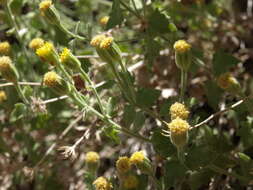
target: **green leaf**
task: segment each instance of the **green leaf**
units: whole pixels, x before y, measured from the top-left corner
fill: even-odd
[[[27,108],[25,104],[21,103],[16,103],[18,104],[15,104],[13,111],[11,113],[10,118],[10,122],[16,122],[18,120],[23,118],[27,112]]]
[[[217,109],[221,98],[222,92],[221,90],[214,81],[209,80],[208,82],[207,80],[205,87],[206,95],[208,100],[208,104],[214,109]]]
[[[213,70],[215,75],[217,76],[223,73],[228,72],[230,68],[234,66],[240,62],[238,59],[229,54],[222,51],[219,51],[214,54],[213,63]]]
[[[145,117],[143,113],[141,112],[137,112],[134,120],[133,126],[133,130],[134,132],[138,132],[143,126],[145,122]]]
[[[138,90],[137,95],[137,104],[142,107],[150,107],[154,105],[160,95],[160,91],[159,90],[144,88],[142,88]]]
[[[120,144],[119,132],[118,129],[117,129],[113,126],[107,126],[103,128],[103,131],[105,134],[107,136],[116,143],[119,144]]]
[[[177,187],[177,183],[181,182],[185,176],[186,174],[187,169],[182,165],[179,162],[175,161],[170,161],[165,164],[165,173],[164,177],[165,185],[166,189],[173,187]]]
[[[135,119],[136,112],[134,106],[130,105],[126,105],[124,109],[123,119],[124,125],[126,128],[129,128]]]
[[[154,60],[159,54],[161,47],[160,43],[155,40],[154,39],[153,37],[149,36],[146,39],[146,47],[147,45],[146,49],[147,47],[146,52],[146,56],[149,62],[152,63]]]
[[[108,101],[108,103],[106,107],[106,111],[109,116],[112,116],[114,112],[115,108],[117,104],[117,98],[115,97],[110,97]]]
[[[171,25],[170,24],[170,20],[169,16],[164,13],[161,12],[157,9],[152,12],[148,19],[149,23],[149,30],[153,32],[152,33],[162,34],[170,32]]]
[[[112,28],[116,26],[117,25],[121,24],[123,20],[123,14],[122,14],[123,12],[120,6],[120,1],[118,0],[113,0],[113,3],[111,12],[109,16],[110,16],[110,18],[107,24],[106,30],[107,28],[107,30]]]
[[[191,173],[189,180],[191,189],[193,190],[197,190],[201,188],[202,185],[205,185],[209,183],[210,179],[214,174],[215,173],[208,169],[204,169],[200,171],[195,171]]]
[[[157,154],[158,154],[166,158],[170,156],[171,156],[177,152],[176,148],[175,147],[171,142],[169,137],[165,137],[165,136],[161,134],[163,132],[159,129],[153,132],[151,139],[153,146]]]

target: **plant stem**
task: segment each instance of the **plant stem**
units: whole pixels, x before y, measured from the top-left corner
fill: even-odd
[[[127,10],[137,17],[137,18],[142,19],[140,15],[136,12],[133,10],[128,6],[121,0],[119,0],[120,4]]]
[[[180,102],[184,103],[184,94],[186,89],[187,77],[187,71],[184,71],[182,68],[181,71],[181,83],[180,96],[180,100],[179,98]]]
[[[24,94],[19,84],[17,83],[14,84],[14,85],[20,97],[23,101],[25,104],[29,105],[29,103]]]
[[[67,29],[66,28],[66,27],[61,24],[63,23],[61,23],[57,25],[59,28],[60,29],[65,33],[70,36],[72,37],[83,41],[87,41],[87,39],[86,38],[75,34],[71,32]]]

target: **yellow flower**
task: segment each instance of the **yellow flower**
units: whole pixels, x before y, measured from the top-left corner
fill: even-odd
[[[10,57],[6,56],[2,56],[1,58],[0,56],[0,71],[2,75],[2,77],[6,79],[8,81],[12,82],[16,82],[18,78],[18,74],[13,64],[12,63],[12,59],[11,61]]]
[[[187,144],[188,138],[188,132],[190,128],[190,126],[187,121],[184,120],[180,118],[175,118],[177,119],[172,120],[172,122],[168,124],[168,126],[170,130],[170,137],[173,144],[177,147],[182,147]]]
[[[99,154],[96,152],[91,152],[93,151],[89,152],[86,154],[85,161],[89,163],[98,163],[100,158]]]
[[[233,83],[235,79],[234,78],[231,74],[232,73],[225,73],[221,75],[220,75],[217,80],[218,86],[223,89],[226,89],[230,87]]]
[[[106,36],[102,34],[100,35],[96,35],[96,36],[92,38],[91,43],[90,41],[91,46],[95,47],[99,47],[102,40],[103,41],[106,37]]]
[[[106,178],[102,177],[98,177],[93,183],[93,185],[95,185],[96,190],[110,190],[112,189],[112,185]]]
[[[46,0],[42,1],[39,5],[39,10],[40,10],[43,15],[45,11],[52,5],[52,1],[48,0]]]
[[[56,55],[57,57],[53,44],[49,42],[45,42],[47,43],[44,43],[44,45],[36,50],[36,54],[43,60],[48,61],[50,64],[54,65],[56,60]]]
[[[11,67],[12,61],[10,58],[11,57],[6,56],[2,56],[1,58],[0,56],[0,72],[5,72],[9,71]]]
[[[29,44],[29,48],[34,49],[32,50],[37,50],[37,49],[42,47],[44,44],[44,40],[40,38],[35,38],[32,40],[31,41]]]
[[[189,113],[189,112],[185,106],[186,105],[177,102],[173,104],[172,106],[171,104],[170,111],[171,118],[172,120],[177,118],[178,117],[182,119],[186,119],[184,120],[188,119]]]
[[[138,187],[139,183],[139,182],[138,178],[134,175],[130,175],[128,176],[124,179],[124,180],[123,184],[125,189],[133,189]]]
[[[184,40],[179,40],[174,43],[174,48],[176,52],[180,53],[184,53],[190,50],[191,49],[191,45]]]
[[[128,157],[124,156],[125,157],[119,157],[116,163],[116,167],[119,172],[121,173],[125,173],[129,171],[131,166],[130,165],[130,159]]]
[[[4,41],[6,42],[1,42],[0,45],[0,54],[5,55],[9,55],[11,47],[9,43],[10,42]]]
[[[1,90],[0,93],[0,103],[1,103],[6,100],[7,100],[7,97],[5,92]]]
[[[131,155],[130,159],[130,163],[133,164],[139,164],[143,163],[145,159],[145,155],[144,155],[143,151],[138,151],[140,152],[136,152]]]
[[[64,48],[61,54],[60,55],[60,59],[62,63],[63,61],[63,63],[67,61],[69,58],[71,53],[69,49],[68,48]]]
[[[106,16],[102,17],[99,21],[99,22],[102,26],[106,26],[108,22],[110,17],[109,16]]]
[[[111,46],[113,41],[113,37],[107,37],[101,41],[100,46],[101,49],[107,49]]]
[[[46,86],[50,87],[54,87],[59,84],[60,76],[53,71],[49,72],[47,72],[44,76],[43,82]]]

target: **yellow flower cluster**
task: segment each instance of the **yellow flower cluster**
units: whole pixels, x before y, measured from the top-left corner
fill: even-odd
[[[144,155],[143,151],[141,151],[133,153],[131,157],[130,158],[130,163],[133,164],[139,164],[143,163],[145,159],[145,155]]]
[[[102,17],[99,21],[99,22],[102,26],[106,26],[108,22],[110,17],[109,16],[106,16]]]
[[[64,48],[60,55],[60,60],[62,63],[66,62],[69,58],[71,53],[69,49],[68,48]]]
[[[102,177],[98,177],[93,183],[93,185],[95,185],[96,190],[110,190],[112,189],[112,185],[106,178]]]
[[[89,163],[98,163],[100,158],[99,154],[96,152],[91,151],[87,153],[85,159],[86,162]]]
[[[101,42],[106,38],[106,36],[102,34],[100,35],[96,35],[96,36],[92,38],[91,43],[90,41],[91,46],[95,47],[99,47]]]
[[[116,167],[119,173],[125,173],[129,171],[131,167],[130,163],[130,159],[128,157],[124,156],[125,157],[119,157],[116,163]]]
[[[188,132],[188,131],[190,127],[187,121],[184,120],[180,118],[175,118],[177,119],[172,120],[172,122],[168,124],[168,126],[170,130],[171,133],[179,135],[184,134],[187,132]]]
[[[173,104],[172,106],[171,104],[170,111],[171,118],[172,120],[177,118],[178,117],[185,120],[188,119],[189,113],[189,112],[185,105],[177,102]]]
[[[55,73],[56,72],[50,71],[52,72],[47,72],[44,76],[43,82],[46,86],[51,87],[56,87],[54,86],[58,85],[60,77],[60,76]]]
[[[5,55],[9,55],[11,47],[9,43],[10,42],[4,41],[6,42],[1,42],[0,45],[0,54]]]
[[[5,92],[1,90],[0,93],[0,103],[5,102],[3,101],[7,100],[7,97]]]
[[[29,44],[29,48],[34,49],[32,50],[37,50],[37,49],[42,47],[44,44],[44,40],[40,38],[35,38],[32,40],[31,41]]]
[[[138,178],[134,175],[131,175],[127,176],[124,180],[124,181],[123,185],[125,189],[133,189],[138,187],[139,183],[139,182]]]
[[[8,72],[10,70],[12,62],[10,58],[11,57],[6,56],[2,56],[1,58],[0,56],[0,72]]]
[[[217,80],[218,86],[223,89],[227,89],[231,87],[232,85],[237,83],[236,79],[233,77],[231,73],[225,73],[221,75],[220,75]]]
[[[106,37],[105,39],[101,41],[100,46],[101,49],[107,49],[111,46],[113,41],[113,37]]]
[[[174,48],[176,52],[180,53],[184,53],[190,50],[191,49],[191,45],[184,40],[179,40],[174,43]]]
[[[42,14],[52,5],[52,1],[48,0],[46,0],[42,1],[39,5],[39,10],[40,10]]]
[[[36,50],[36,54],[40,57],[46,59],[50,56],[51,56],[52,52],[54,49],[54,47],[52,43],[48,42],[47,41],[44,45]]]

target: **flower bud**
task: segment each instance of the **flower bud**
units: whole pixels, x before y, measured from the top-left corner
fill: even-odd
[[[186,42],[187,41],[181,40],[179,40],[174,43],[175,54],[176,64],[181,70],[188,71],[189,68],[191,64],[191,45]]]
[[[70,89],[68,83],[64,80],[58,75],[54,72],[53,71],[49,72],[44,75],[43,84],[44,84],[49,87],[51,88],[57,93],[61,95],[67,94],[68,93]]]
[[[39,5],[39,9],[41,14],[46,20],[52,24],[59,25],[60,23],[60,16],[58,12],[54,6],[52,2],[53,1],[47,0],[42,1]]]
[[[225,90],[226,90],[231,93],[236,94],[241,93],[241,87],[239,83],[236,79],[237,78],[233,77],[231,73],[225,73],[221,75],[220,75],[217,80],[217,83],[219,87]]]
[[[44,44],[45,43],[43,39],[39,38],[35,38],[31,40],[29,44],[29,48],[34,50],[38,50],[37,49],[42,47]]]
[[[0,104],[4,102],[6,99],[7,101],[7,97],[5,91],[2,91],[1,89],[0,94]]]
[[[129,175],[124,179],[123,184],[124,188],[127,189],[133,189],[137,188],[139,184],[139,180],[138,179],[135,175]]]
[[[140,169],[141,172],[145,174],[152,175],[152,171],[153,172],[151,164],[149,159],[144,155],[143,151],[138,151],[140,152],[136,152],[132,154],[130,158],[130,162],[132,165],[136,165],[138,169]]]
[[[99,166],[100,158],[99,154],[95,152],[91,152],[93,151],[89,152],[86,155],[85,159],[87,170],[88,171],[94,174],[97,170]]]
[[[110,17],[109,16],[106,16],[102,17],[99,21],[99,22],[102,26],[106,26],[108,22]]]
[[[36,54],[44,61],[46,61],[50,64],[54,66],[57,61],[57,56],[58,56],[54,47],[52,43],[48,42],[45,43],[45,44],[36,50]]]
[[[73,55],[69,49],[66,48],[65,47],[60,55],[60,60],[62,64],[66,65],[69,69],[76,70],[81,67],[81,64],[79,60]]]
[[[102,177],[99,177],[93,182],[93,186],[94,185],[96,190],[110,190],[114,187],[112,185],[106,178]]]
[[[11,50],[11,46],[10,46],[9,42],[5,41],[6,42],[1,42],[0,45],[0,54],[3,55],[9,55]]]
[[[91,44],[92,46],[96,47],[96,50],[98,54],[101,58],[101,59],[105,61],[105,62],[112,63],[116,62],[116,63],[121,61],[121,52],[117,44],[113,41],[113,37],[106,37],[103,35],[100,35],[96,36],[92,39]]]
[[[190,127],[187,121],[184,120],[180,118],[175,118],[177,119],[172,120],[172,122],[168,124],[168,125],[170,132],[170,138],[172,143],[179,149],[180,149],[186,145],[188,141],[188,131]]]
[[[130,169],[131,167],[130,163],[130,159],[128,157],[124,156],[125,157],[119,157],[116,163],[116,168],[119,174],[127,173]]]
[[[4,56],[0,57],[0,71],[2,75],[2,77],[6,79],[8,81],[13,82],[17,82],[18,78],[18,74],[16,70],[16,69],[12,63],[12,60],[7,56]]]
[[[177,118],[178,117],[185,120],[188,119],[189,113],[189,112],[184,104],[182,104],[177,102],[173,104],[172,104],[170,108],[170,112],[171,118],[172,120]]]

